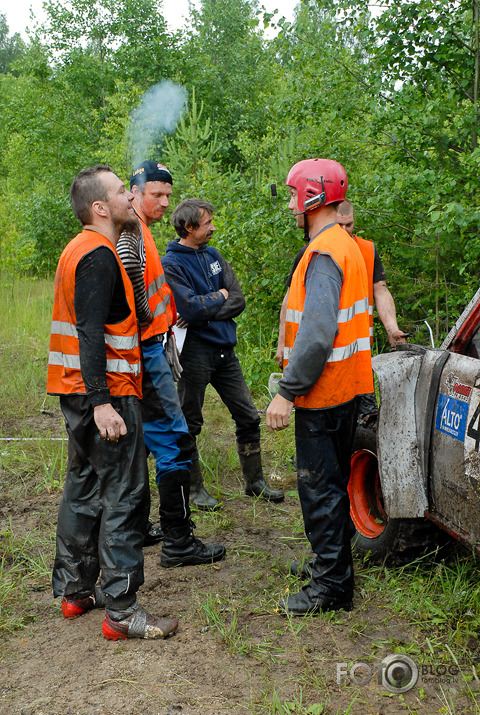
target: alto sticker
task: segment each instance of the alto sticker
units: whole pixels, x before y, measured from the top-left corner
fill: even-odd
[[[469,404],[462,401],[440,393],[438,402],[435,426],[437,430],[446,434],[460,441],[464,442]]]

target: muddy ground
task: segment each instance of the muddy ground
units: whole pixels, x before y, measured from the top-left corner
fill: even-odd
[[[426,632],[390,612],[389,606],[364,589],[363,567],[359,563],[353,612],[290,620],[275,612],[278,601],[288,587],[297,590],[300,584],[287,574],[289,561],[308,551],[302,532],[299,504],[294,494],[295,476],[289,457],[282,461],[271,438],[265,438],[265,458],[268,473],[275,471],[283,488],[289,493],[283,505],[274,506],[243,496],[230,426],[227,437],[220,436],[225,416],[222,412],[211,428],[218,429],[216,442],[223,465],[219,488],[225,504],[219,515],[196,514],[197,536],[227,545],[226,561],[210,566],[164,569],[159,566],[159,546],[145,549],[145,582],[138,599],[156,615],[178,617],[180,624],[177,634],[164,642],[130,640],[114,643],[103,639],[101,629],[103,613],[97,610],[74,620],[63,620],[59,603],[53,601],[47,578],[31,585],[29,596],[32,623],[0,640],[0,714],[6,715],[215,715],[229,711],[236,714],[265,713],[399,714],[468,713],[477,712],[459,677],[441,685],[421,680],[406,694],[392,694],[373,678],[368,684],[354,685],[346,679],[337,684],[337,663],[378,662],[396,650],[410,652],[412,643],[424,649]],[[11,502],[0,488],[0,533],[11,519],[12,529],[22,533],[53,530],[60,491],[27,494]],[[57,415],[46,416],[49,431],[63,429]]]

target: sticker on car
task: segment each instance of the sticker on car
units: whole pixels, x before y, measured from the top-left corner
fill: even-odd
[[[439,431],[448,435],[464,443],[469,406],[468,403],[452,397],[440,393],[439,396],[436,415],[435,428]]]

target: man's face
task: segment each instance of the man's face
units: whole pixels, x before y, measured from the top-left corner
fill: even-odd
[[[204,210],[198,227],[196,228],[192,228],[189,232],[188,239],[191,246],[196,248],[209,242],[215,230],[213,223],[213,215]]]
[[[353,212],[349,212],[351,213],[345,214],[337,213],[337,221],[342,228],[350,234],[350,236],[353,236],[354,230],[354,216]]]
[[[134,213],[132,204],[133,200],[133,194],[125,188],[124,183],[115,174],[108,172],[102,173],[102,180],[107,190],[107,200],[103,203],[107,211],[110,219],[115,228],[122,230],[126,223],[134,218]]]
[[[298,195],[296,187],[289,187],[290,193],[290,201],[288,207],[295,215],[296,224],[298,228],[304,228],[305,222],[305,216],[303,213],[299,213],[298,202]]]
[[[160,220],[164,214],[169,205],[169,201],[172,190],[172,186],[170,183],[158,181],[149,181],[143,186],[143,194],[135,184],[132,188],[135,199],[146,218],[149,223]]]

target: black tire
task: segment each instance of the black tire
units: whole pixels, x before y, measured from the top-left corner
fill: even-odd
[[[378,469],[376,442],[376,423],[366,426],[358,425],[352,451],[352,471],[349,484],[350,512],[355,531],[352,541],[353,550],[360,556],[365,557],[376,563],[390,562],[399,565],[403,565],[428,554],[434,559],[446,542],[446,534],[425,518],[401,519],[391,519],[385,511]]]

